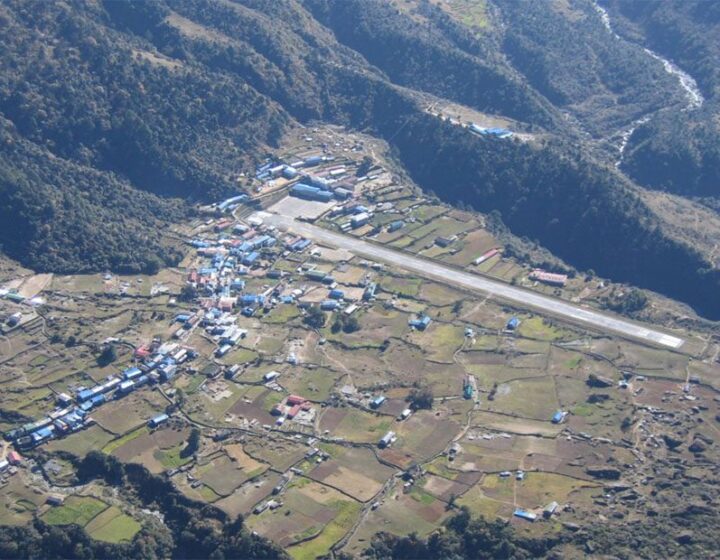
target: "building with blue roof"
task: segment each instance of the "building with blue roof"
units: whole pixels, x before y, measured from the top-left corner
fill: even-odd
[[[391,233],[400,230],[405,224],[405,222],[401,220],[397,220],[392,222],[388,225],[388,227],[387,231]]]
[[[386,400],[386,396],[381,395],[374,397],[370,402],[370,407],[374,409],[375,409],[379,408]]]
[[[99,406],[105,403],[106,402],[106,398],[104,394],[98,394],[100,395],[96,395],[86,402],[91,405],[91,408]]]
[[[264,296],[260,295],[249,294],[245,294],[240,297],[240,304],[244,306],[263,305],[264,303]]]
[[[130,379],[134,379],[142,374],[142,372],[139,368],[135,367],[131,367],[126,369],[122,372],[122,377],[126,380]]]
[[[42,428],[41,428],[31,434],[34,443],[37,444],[49,439],[53,436],[54,432],[54,427],[47,426]]]
[[[169,416],[166,414],[161,414],[159,415],[154,417],[150,419],[148,423],[151,429],[152,428],[156,428],[162,424],[163,424],[169,420]]]
[[[303,250],[308,247],[311,243],[311,241],[307,239],[301,239],[289,245],[289,249],[292,251],[298,252]]]
[[[313,156],[304,160],[303,164],[305,167],[309,167],[319,165],[322,161],[322,157],[320,156]]]
[[[290,189],[290,195],[309,200],[328,202],[334,197],[332,193],[313,186],[302,183],[298,183]]]
[[[251,266],[256,263],[260,256],[259,253],[253,251],[253,252],[249,253],[242,258],[242,264],[246,266]]]
[[[423,316],[417,319],[409,321],[409,325],[414,328],[418,330],[424,330],[428,327],[431,322],[431,318],[427,315],[423,315]]]
[[[298,174],[297,168],[287,165],[283,168],[282,172],[282,176],[287,179],[290,180],[294,179]]]
[[[514,509],[514,516],[527,520],[532,522],[536,520],[537,516],[535,513],[520,508]]]

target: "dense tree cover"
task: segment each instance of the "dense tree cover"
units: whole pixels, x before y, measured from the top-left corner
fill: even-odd
[[[338,40],[361,54],[372,64],[384,71],[393,82],[444,97],[484,111],[508,115],[517,119],[546,126],[557,125],[557,115],[546,101],[501,64],[498,57],[493,57],[489,49],[470,38],[468,33],[463,33],[429,6],[425,7],[427,17],[438,18],[439,26],[429,26],[408,17],[390,3],[383,0],[350,0],[339,2],[328,0],[304,0],[304,3],[321,22],[333,30]]]
[[[428,116],[418,115],[407,119],[401,131],[393,137],[393,143],[406,166],[415,179],[450,202],[460,202],[486,212],[499,210],[505,223],[517,234],[540,240],[548,248],[580,269],[594,268],[599,274],[653,289],[687,302],[709,317],[720,317],[720,301],[715,295],[720,287],[720,271],[714,269],[693,249],[668,237],[660,228],[657,220],[649,210],[623,182],[622,178],[606,167],[595,164],[574,147],[554,141],[539,146],[478,137]]]
[[[283,114],[238,77],[146,53],[142,42],[126,34],[120,34],[103,24],[107,14],[94,3],[77,2],[69,4],[18,1],[9,3],[4,20],[2,71],[0,75],[0,111],[13,122],[23,136],[49,149],[56,155],[124,175],[137,186],[153,192],[201,198],[218,195],[234,186],[222,167],[231,158],[240,159],[244,150],[275,139],[284,120]],[[49,49],[49,36],[55,44]]]
[[[472,517],[466,508],[462,508],[457,514],[450,518],[443,529],[423,539],[414,534],[400,537],[386,533],[377,533],[362,556],[375,560],[516,560],[545,558],[553,559],[602,555],[609,558],[705,558],[714,556],[718,545],[717,525],[719,517],[710,507],[681,503],[677,503],[677,510],[629,522],[590,524],[574,531],[548,531],[544,537],[525,537],[518,533],[505,521]]]
[[[499,520],[489,521],[482,517],[472,518],[468,510],[463,508],[460,512],[451,518],[446,526],[446,530],[434,533],[426,541],[414,534],[404,537],[399,537],[385,533],[379,533],[374,537],[370,546],[364,553],[365,557],[377,560],[423,560],[436,559],[517,560],[541,558],[560,541],[555,535],[544,538],[523,538],[516,534],[506,522]]]
[[[643,115],[672,104],[681,105],[682,93],[678,90],[675,78],[665,72],[660,62],[647,55],[640,46],[615,40],[605,28],[590,2],[558,4],[538,2],[512,2],[495,1],[495,5],[507,24],[503,30],[503,47],[513,63],[528,79],[533,86],[556,105],[572,112],[589,131],[595,135],[613,133]]]
[[[16,527],[2,527],[0,534],[0,558],[9,559],[36,559],[59,560],[71,558],[77,560],[89,560],[109,558],[120,560],[139,558],[169,558],[172,551],[172,544],[167,531],[163,530],[159,524],[155,524],[151,530],[144,529],[134,538],[132,544],[113,544],[93,540],[80,526],[50,526],[38,519],[28,526]]]
[[[706,199],[709,205],[720,210],[720,123],[715,117],[718,110],[718,101],[708,100],[702,109],[691,112],[667,112],[659,115],[637,129],[629,142],[621,168],[641,185],[688,196]]]
[[[163,234],[168,222],[187,214],[187,206],[171,198],[213,199],[237,189],[237,174],[259,150],[276,141],[291,118],[327,120],[374,132],[389,140],[418,183],[451,202],[465,203],[484,211],[498,210],[515,232],[536,239],[577,267],[657,289],[713,314],[711,290],[717,287],[717,277],[693,251],[665,236],[652,216],[610,170],[595,164],[574,146],[555,143],[539,150],[513,142],[484,141],[425,116],[415,96],[397,84],[437,93],[482,109],[501,112],[556,130],[564,129],[558,111],[497,54],[496,35],[478,38],[429,3],[410,15],[382,1],[266,0],[215,2],[208,0],[150,0],[58,3],[6,1],[0,19],[5,32],[0,42],[0,116],[4,140],[0,145],[0,242],[7,253],[33,269],[78,272],[111,269],[123,272],[151,271],[178,261],[178,252]],[[647,69],[639,68],[637,82],[625,75],[609,78],[615,66],[607,62],[597,76],[581,74],[563,95],[573,104],[601,81],[615,95],[630,95],[647,76]],[[560,55],[564,42],[548,41],[548,60]],[[517,27],[528,42],[534,36],[529,21]],[[578,46],[577,57],[591,55]]]
[[[636,131],[629,144],[623,167],[635,180],[644,185],[685,195],[710,198],[711,206],[720,207],[720,123],[716,117],[720,107],[720,3],[697,0],[648,0],[641,2],[626,0],[613,0],[608,6],[622,33],[649,46],[675,62],[695,79],[706,100],[702,108],[689,111],[666,111],[654,118]]]
[[[270,542],[246,531],[242,516],[233,521],[222,511],[212,506],[190,500],[177,490],[169,480],[150,474],[143,466],[121,463],[115,458],[93,450],[83,460],[69,456],[76,464],[78,480],[83,483],[99,479],[123,492],[124,497],[141,507],[161,512],[164,523],[145,525],[140,533],[128,545],[107,545],[91,540],[83,530],[77,527],[51,528],[38,521],[34,527],[13,530],[12,539],[6,538],[6,528],[0,531],[0,558],[171,558],[180,560],[201,558],[226,559],[269,559],[286,558],[285,552]],[[53,545],[53,539],[59,538],[59,531],[65,535]]]
[[[48,151],[20,137],[11,123],[0,117],[0,243],[5,253],[33,269],[72,273],[112,269],[124,273],[151,271],[162,265],[175,263],[180,255],[178,250],[161,237],[159,231],[166,220],[179,219],[188,212],[179,202],[167,201],[134,189],[125,181],[112,174],[54,156]]]
[[[692,75],[697,81],[705,96],[711,98],[720,95],[720,4],[703,0],[645,0],[641,3],[630,0],[605,0],[613,17],[619,18],[620,30],[632,37],[639,36],[648,42],[650,47],[668,57]]]

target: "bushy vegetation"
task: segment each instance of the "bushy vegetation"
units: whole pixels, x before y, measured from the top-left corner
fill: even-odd
[[[400,157],[415,180],[448,201],[465,205],[486,212],[499,210],[503,221],[515,234],[538,240],[556,254],[581,270],[593,268],[598,274],[652,289],[691,304],[699,313],[720,318],[720,304],[714,295],[720,288],[720,273],[692,248],[671,238],[661,229],[659,221],[618,175],[584,155],[579,148],[560,141],[549,141],[540,146],[475,137],[463,130],[425,115],[418,115],[406,119],[404,126],[392,139]]]
[[[641,291],[636,289],[631,289],[626,292],[621,292],[614,290],[608,297],[604,299],[603,304],[608,308],[617,312],[631,315],[640,311],[646,307],[648,300],[647,296]]]
[[[410,404],[412,408],[416,410],[421,409],[431,409],[434,401],[434,396],[432,390],[429,386],[418,387],[413,388],[407,398],[407,400]]]
[[[445,530],[433,534],[426,540],[414,535],[399,537],[385,533],[379,533],[373,540],[370,547],[365,551],[364,556],[378,560],[384,559],[401,560],[457,559],[500,560],[542,558],[560,540],[555,536],[534,539],[519,537],[506,522],[499,520],[489,521],[482,517],[472,518],[468,510],[464,508],[449,520]]]
[[[326,322],[326,314],[321,310],[319,306],[314,305],[308,308],[307,313],[303,319],[304,323],[313,328],[318,329],[322,328]]]
[[[358,331],[361,327],[356,317],[350,316],[343,314],[339,314],[336,318],[331,327],[331,331],[335,334],[341,331],[348,334]]]
[[[480,140],[425,115],[412,97],[391,82],[441,95],[479,109],[506,114],[554,130],[566,130],[558,111],[528,83],[559,104],[582,105],[601,82],[615,97],[630,98],[644,110],[657,104],[657,94],[641,87],[651,76],[665,84],[666,76],[632,54],[601,42],[597,14],[578,8],[579,27],[541,4],[524,7],[503,4],[501,17],[513,22],[504,36],[473,34],[438,8],[422,1],[414,18],[381,0],[330,2],[323,0],[223,3],[206,0],[54,3],[12,0],[4,5],[0,97],[0,241],[6,253],[33,269],[75,273],[106,270],[151,273],[179,261],[179,251],[167,234],[167,223],[188,215],[184,200],[216,199],[238,189],[237,172],[246,169],[257,149],[277,141],[291,116],[302,121],[322,119],[371,130],[387,138],[420,185],[448,200],[489,212],[497,209],[514,232],[537,240],[580,269],[594,268],[601,274],[645,286],[691,303],[701,312],[716,317],[718,276],[694,251],[673,241],[621,180],[575,146],[552,142],[541,148]],[[695,161],[698,193],[713,182],[714,151],[688,148],[684,143],[677,160]],[[604,52],[602,66],[573,73],[561,57],[569,52],[574,60]],[[528,84],[497,55],[499,40],[524,63]],[[638,152],[627,164],[651,168]],[[591,39],[586,46],[569,38],[586,32]],[[523,53],[542,53],[543,60],[529,63]],[[680,153],[703,153],[700,161]]]
[[[680,107],[683,95],[676,86],[676,80],[664,71],[660,62],[648,56],[641,47],[613,40],[590,3],[569,3],[564,7],[533,2],[497,2],[498,9],[508,24],[503,35],[503,47],[516,67],[523,73],[534,87],[559,107],[564,107],[578,118],[585,128],[595,135],[610,135],[640,116],[675,103]]]
[[[186,458],[191,456],[195,454],[198,450],[200,446],[201,438],[201,432],[197,427],[193,427],[188,438],[187,445],[181,450],[180,455],[181,458]]]
[[[93,450],[82,460],[75,459],[78,481],[85,483],[98,479],[118,489],[129,500],[139,506],[162,512],[164,523],[146,523],[131,543],[113,545],[92,540],[83,529],[76,526],[62,527],[51,527],[37,520],[32,527],[13,528],[3,527],[0,533],[0,558],[120,558],[168,558],[179,559],[202,558],[243,558],[254,559],[287,557],[282,550],[263,538],[247,533],[241,516],[233,521],[219,509],[188,499],[166,479],[151,474],[141,465],[124,465],[115,458]]]
[[[696,80],[705,100],[703,108],[687,111],[672,110],[661,113],[637,130],[629,143],[623,167],[636,180],[643,185],[695,197],[709,198],[710,205],[720,208],[720,125],[716,118],[720,101],[720,7],[718,3],[699,0],[650,0],[639,2],[628,0],[615,0],[609,3],[611,15],[626,26],[628,21],[642,42],[676,63]]]

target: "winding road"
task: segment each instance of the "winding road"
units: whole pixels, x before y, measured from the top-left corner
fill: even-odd
[[[435,261],[419,257],[360,239],[330,231],[320,227],[285,216],[262,211],[254,214],[266,224],[339,249],[344,249],[358,256],[393,265],[423,277],[432,279],[473,291],[492,295],[521,307],[535,309],[597,331],[613,333],[635,340],[674,349],[680,348],[686,341],[675,336],[608,314],[574,305],[562,300],[521,288],[476,274],[469,273]]]

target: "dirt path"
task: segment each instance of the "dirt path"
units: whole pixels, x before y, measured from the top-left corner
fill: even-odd
[[[21,286],[18,290],[18,292],[27,298],[32,298],[36,296],[51,284],[53,278],[53,274],[37,274],[24,280]]]

